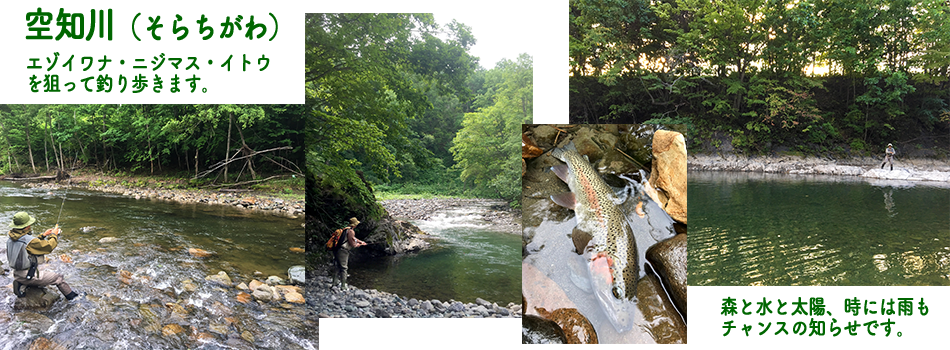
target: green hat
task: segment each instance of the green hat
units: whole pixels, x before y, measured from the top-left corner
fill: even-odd
[[[35,218],[31,217],[28,213],[24,212],[19,212],[14,215],[13,221],[9,226],[16,229],[21,229],[31,225],[36,221]]]

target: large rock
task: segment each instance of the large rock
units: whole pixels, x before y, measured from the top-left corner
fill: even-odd
[[[653,275],[648,273],[644,278],[640,279],[637,290],[638,306],[644,318],[645,324],[649,329],[649,333],[658,344],[686,344],[687,334],[685,321],[680,316],[669,299],[658,279]]]
[[[687,224],[687,155],[684,135],[677,132],[659,130],[654,134],[653,143],[653,152],[654,158],[650,181],[655,188],[663,190],[659,194],[662,208],[675,220]]]
[[[214,275],[210,275],[205,278],[205,280],[206,280],[219,283],[229,287],[232,286],[232,281],[225,271],[220,271],[218,274]]]
[[[544,318],[555,322],[563,331],[568,344],[598,344],[598,340],[596,332],[593,326],[586,317],[581,314],[577,309],[558,309],[551,312],[539,307],[538,311]]]
[[[30,287],[25,289],[25,295],[16,299],[14,303],[14,310],[17,311],[25,310],[36,311],[47,311],[60,297],[61,293],[43,288]]]
[[[522,319],[522,338],[523,344],[567,344],[567,339],[561,328],[555,322],[532,315],[525,315]]]
[[[673,301],[683,314],[686,315],[687,297],[687,238],[686,234],[678,234],[672,238],[658,243],[648,249],[647,254],[647,258],[663,280],[665,284],[669,286],[672,292]]]
[[[555,282],[549,278],[542,272],[529,263],[522,263],[522,292],[524,299],[525,315],[539,315],[538,310],[543,309],[549,310],[566,309],[576,309],[575,305]]]
[[[296,265],[288,268],[288,274],[291,283],[296,284],[303,285],[305,282],[306,276],[305,278],[306,271],[304,266],[300,265]]]

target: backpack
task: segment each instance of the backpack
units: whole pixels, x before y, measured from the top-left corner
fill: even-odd
[[[345,228],[341,228],[336,230],[332,233],[330,238],[326,244],[326,249],[333,251],[338,249],[342,246],[341,242],[343,237],[343,233],[345,232]]]

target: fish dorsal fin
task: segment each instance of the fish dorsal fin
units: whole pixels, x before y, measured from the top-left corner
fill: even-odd
[[[576,249],[576,253],[580,255],[584,253],[591,239],[593,238],[591,234],[576,227],[575,227],[572,232],[571,236]]]
[[[563,207],[568,208],[573,210],[576,205],[576,200],[575,195],[571,192],[565,192],[560,194],[552,195],[551,198],[555,203]]]
[[[563,182],[567,183],[568,181],[568,174],[569,168],[567,164],[560,164],[562,165],[552,166],[551,169]]]

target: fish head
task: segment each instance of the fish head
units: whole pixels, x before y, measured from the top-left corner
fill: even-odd
[[[596,298],[600,304],[607,317],[619,333],[632,329],[632,307],[625,294],[625,287],[623,277],[614,267],[614,262],[612,257],[604,253],[599,253],[588,263],[591,276],[591,283]]]

